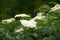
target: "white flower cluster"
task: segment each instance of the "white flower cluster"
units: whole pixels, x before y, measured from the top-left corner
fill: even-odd
[[[46,16],[42,16],[43,13],[37,13],[37,16],[32,19],[28,21],[29,20],[20,20],[21,24],[26,27],[35,28],[36,28],[37,24],[38,23],[34,21],[37,19],[41,19],[40,20]]]
[[[41,19],[45,17],[46,16],[42,16],[43,13],[37,13],[37,16],[32,19],[28,21],[29,20],[20,20],[22,26],[33,28],[36,28],[37,24],[38,23],[34,21],[37,19]],[[4,23],[10,23],[16,20],[13,18],[9,19],[2,20],[2,23],[6,24]],[[26,17],[24,16],[31,17],[29,15],[23,14],[19,14],[14,17]],[[18,31],[19,31],[19,30],[18,29]]]
[[[57,11],[55,10],[60,10],[60,5],[58,4],[55,5],[55,6],[51,8],[50,12]]]
[[[18,14],[14,16],[16,17],[14,18],[19,17],[31,17],[29,15],[25,14]]]
[[[41,20],[46,17],[41,15],[44,13],[37,13],[37,16],[32,19],[33,20],[39,19]]]
[[[31,21],[25,20],[20,20],[21,24],[26,27],[35,28],[37,23],[37,22],[30,20]]]
[[[4,24],[6,23],[10,23],[16,20],[13,18],[10,19],[8,19],[2,20],[3,25]]]
[[[10,18],[12,19],[6,19],[2,20],[2,22],[3,24],[7,23],[7,24],[12,22],[15,21],[15,18]],[[29,15],[25,14],[19,14],[14,17],[31,17]]]

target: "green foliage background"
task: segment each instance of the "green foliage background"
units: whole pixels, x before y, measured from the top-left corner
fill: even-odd
[[[48,37],[49,39],[50,40],[60,40],[60,12],[56,12],[58,11],[54,12],[48,13],[49,9],[55,5],[57,3],[59,3],[59,0],[0,0],[0,20],[9,18],[13,17],[17,14],[19,14],[24,13],[29,14],[33,17],[30,18],[32,18],[39,12],[45,12],[44,16],[45,15],[46,16],[45,20],[48,20],[46,22],[42,20],[36,20],[38,23],[37,28],[39,29],[31,28],[26,28],[19,24],[21,23],[19,21],[15,21],[9,24],[2,24],[0,21],[0,40],[42,40],[45,38],[43,37]],[[17,28],[21,28],[22,26],[24,29],[24,31],[22,32],[15,33],[15,29]],[[59,17],[55,19],[54,17]],[[37,9],[37,10],[36,11],[36,9]],[[48,14],[48,15],[47,16],[47,14]]]
[[[33,18],[35,14],[36,16],[36,12],[33,11],[36,9],[41,5],[48,4],[50,2],[59,2],[56,0],[0,0],[0,18],[3,19],[14,17],[15,14],[25,13],[33,15],[32,16]]]

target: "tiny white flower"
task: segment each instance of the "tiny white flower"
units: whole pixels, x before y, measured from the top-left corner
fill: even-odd
[[[24,31],[24,29],[22,28],[18,29],[15,30],[16,34],[18,32]]]
[[[19,17],[31,17],[29,15],[25,14],[18,14],[14,16],[16,17],[14,18]]]
[[[57,11],[55,10],[60,10],[60,5],[58,4],[55,5],[55,6],[51,8],[50,12]]]
[[[4,24],[6,23],[10,23],[16,20],[13,18],[10,19],[8,19],[2,20],[3,25]]]
[[[35,21],[29,20],[31,21],[25,20],[20,20],[21,24],[26,27],[35,28],[37,23]]]
[[[31,20],[39,19],[41,20],[46,17],[42,15],[44,13],[37,13],[37,14],[38,15]]]

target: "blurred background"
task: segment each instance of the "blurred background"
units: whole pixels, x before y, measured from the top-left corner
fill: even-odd
[[[60,40],[60,10],[58,11],[50,12],[49,14],[50,9],[56,5],[57,3],[60,9],[60,5],[58,4],[60,4],[60,0],[0,0],[0,36],[0,40]],[[13,17],[17,14],[20,14],[25,13],[31,15],[31,18],[27,18],[25,19],[30,19],[28,20],[33,19],[33,17],[36,17],[37,13],[39,13],[40,12],[44,13],[43,12],[45,13],[42,15],[46,17],[42,20],[39,20],[31,21],[34,23],[35,21],[38,23],[36,25],[38,26],[36,28],[38,29],[26,27],[22,25],[21,24],[20,19],[18,20],[14,20],[17,19]],[[5,19],[9,19],[7,21],[5,20],[6,21],[4,25],[4,22],[2,23],[1,21],[4,21],[4,18]],[[25,24],[25,21],[29,21],[27,20],[24,21]],[[18,30],[17,31],[17,32],[14,31]],[[19,31],[22,30],[24,31]],[[32,24],[31,22],[30,24]],[[8,23],[9,22],[11,23]],[[24,29],[21,29],[22,28]]]
[[[55,3],[60,3],[60,0],[0,0],[0,20],[9,18],[13,17],[17,14],[19,14],[24,13],[29,14],[33,17],[36,16],[36,15],[38,11],[36,11],[34,12],[35,9],[39,8],[39,6],[47,4],[51,5],[55,5]]]

